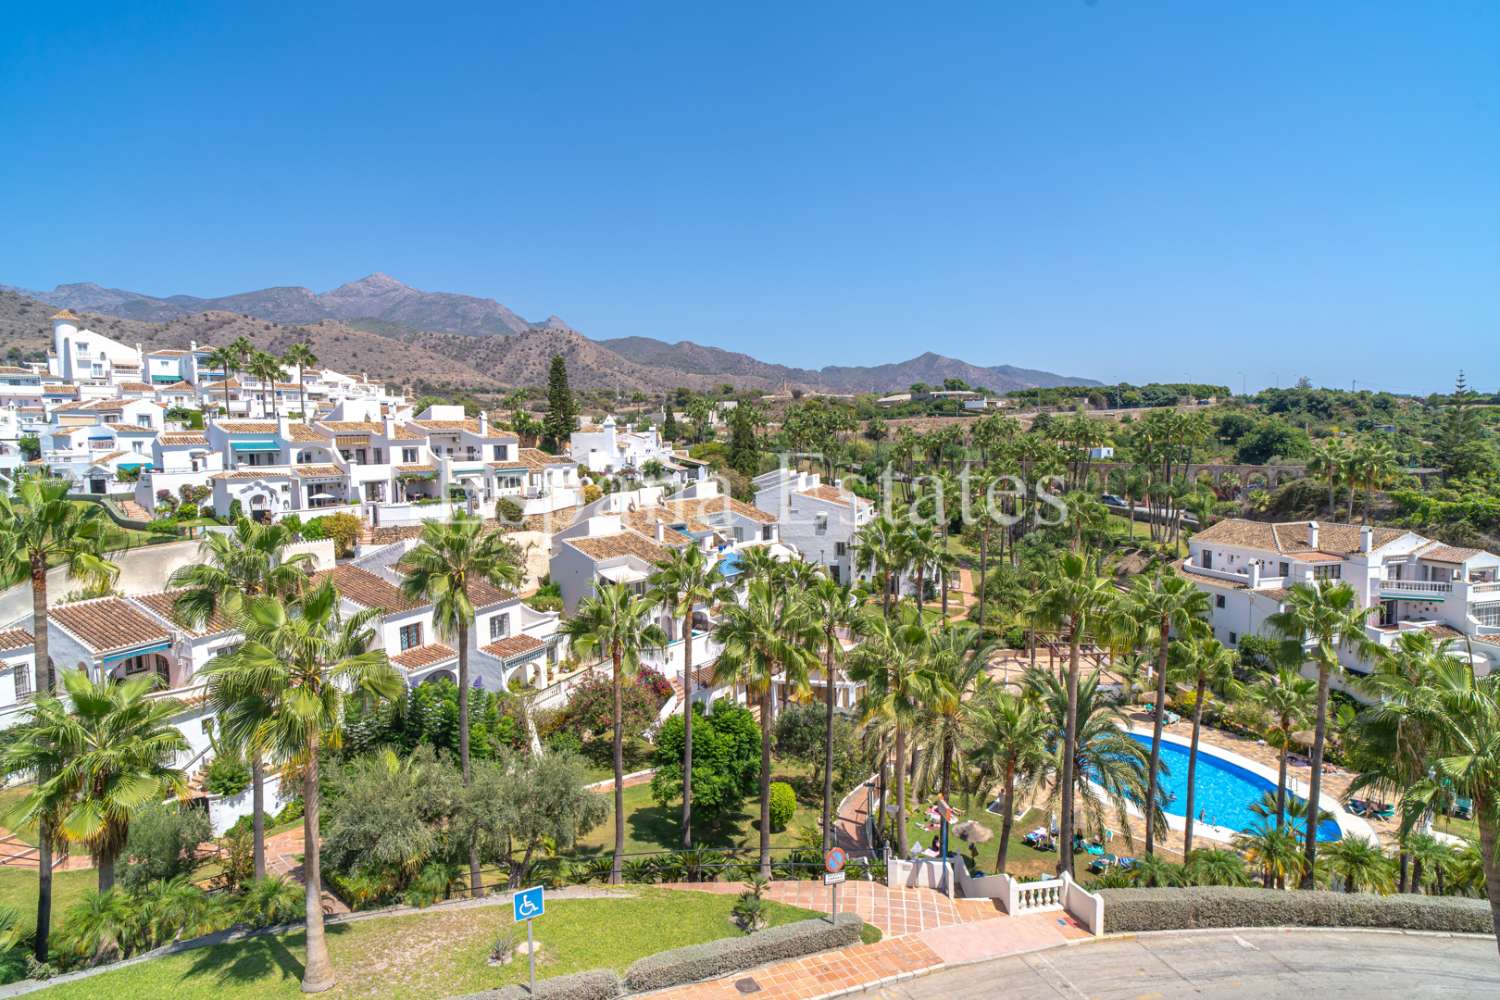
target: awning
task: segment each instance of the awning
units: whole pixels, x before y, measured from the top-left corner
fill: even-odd
[[[133,649],[112,653],[102,657],[101,662],[107,664],[115,663],[141,655],[169,650],[171,646],[170,641],[162,641],[153,644]]]
[[[336,499],[335,494],[325,490],[315,490],[308,494],[309,499]]]
[[[117,465],[117,469],[128,471],[137,470],[145,468],[150,469],[152,464],[135,462],[126,463],[122,462]]]
[[[241,453],[259,453],[280,451],[280,447],[275,439],[255,439],[253,440],[235,440],[231,442],[231,447],[234,452]]]
[[[647,573],[625,565],[603,568],[598,571],[598,575],[603,578],[615,583],[632,583],[644,581],[649,577]]]

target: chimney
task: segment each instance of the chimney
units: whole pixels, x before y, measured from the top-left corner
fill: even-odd
[[[1319,526],[1317,521],[1308,521],[1308,543],[1310,548],[1317,549],[1319,544]]]
[[[290,420],[284,413],[277,416],[278,437],[284,441],[290,439]]]
[[[481,437],[487,437],[489,429],[487,410],[481,410],[479,414],[479,431]]]
[[[655,539],[657,543],[664,543],[665,537],[665,525],[659,518],[655,523]]]
[[[395,439],[395,419],[387,413],[383,418],[384,430],[384,436],[388,441]]]
[[[1258,588],[1260,582],[1261,570],[1261,564],[1259,560],[1250,560],[1247,565],[1248,583],[1248,587],[1253,590]]]
[[[196,354],[198,347],[196,340],[190,340],[190,350]]]
[[[1360,551],[1367,554],[1371,552],[1373,547],[1373,528],[1368,525],[1363,525],[1360,530]]]

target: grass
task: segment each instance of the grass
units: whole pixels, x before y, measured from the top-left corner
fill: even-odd
[[[7,866],[0,868],[0,905],[15,907],[28,938],[34,931],[38,893],[38,876],[36,870]],[[97,872],[91,868],[69,871],[53,871],[52,924],[54,932],[60,926],[63,915],[70,906],[81,901],[86,891],[97,887]]]
[[[1473,819],[1466,819],[1440,814],[1435,818],[1434,823],[1435,828],[1444,833],[1462,837],[1477,842],[1479,838],[1479,831],[1477,822]]]
[[[649,781],[623,789],[625,820],[625,852],[629,854],[680,850],[682,842],[680,799],[663,809],[652,799]],[[745,799],[738,811],[726,816],[717,825],[709,826],[695,819],[693,831],[695,845],[720,850],[734,847],[759,848],[759,799],[758,792]],[[613,850],[614,824],[612,787],[599,792],[607,797],[610,805],[605,820],[579,841],[576,849],[578,854],[605,853]],[[799,797],[799,811],[785,831],[772,831],[771,847],[790,847],[798,844],[797,825],[817,816],[822,802]],[[803,794],[809,773],[806,768],[787,762],[774,762],[773,781],[788,781]]]
[[[523,961],[493,968],[486,962],[498,936],[514,932],[508,905],[368,919],[328,926],[328,948],[340,984],[328,996],[358,996],[382,1000],[459,995],[524,982],[528,969]],[[546,914],[535,921],[534,930],[540,946],[539,979],[607,966],[621,972],[635,959],[667,949],[739,934],[729,917],[735,896],[635,887],[617,898],[548,901]],[[261,937],[179,953],[41,992],[47,1000],[91,1000],[98,997],[171,997],[175,1000],[266,1000],[297,997],[305,952],[304,935],[298,933]],[[817,916],[809,910],[767,902],[768,920],[773,926]]]
[[[0,789],[0,818],[9,813],[29,792],[31,787],[28,783]],[[33,847],[37,846],[36,830],[32,829],[11,829],[7,827],[14,836]]]
[[[1014,823],[1007,851],[1007,871],[1014,875],[1033,875],[1051,873],[1056,869],[1057,853],[1036,851],[1020,842],[1025,833],[1037,827],[1046,825],[1046,813],[1039,809],[1032,809]],[[976,800],[969,808],[964,810],[957,822],[975,820],[992,832],[992,839],[977,846],[978,867],[987,873],[994,872],[1002,821],[1002,817],[987,810]],[[907,825],[909,844],[919,842],[928,846],[937,832],[923,829],[924,814],[909,815]],[[969,846],[950,831],[950,849],[964,855],[970,861]]]

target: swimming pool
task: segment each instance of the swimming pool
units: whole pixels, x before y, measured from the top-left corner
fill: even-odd
[[[730,551],[723,556],[719,564],[720,571],[725,578],[733,578],[742,572],[740,553],[736,551]]]
[[[1212,748],[1200,743],[1196,772],[1195,813],[1199,814],[1198,822],[1240,831],[1249,830],[1264,820],[1249,809],[1267,792],[1275,793],[1276,782],[1214,755]],[[1186,745],[1163,739],[1160,754],[1168,770],[1159,780],[1169,799],[1163,810],[1170,816],[1185,817],[1189,750]],[[1320,824],[1317,835],[1320,842],[1338,840],[1342,834],[1338,821],[1327,819]],[[1131,737],[1149,750],[1151,739],[1147,734],[1131,733]]]

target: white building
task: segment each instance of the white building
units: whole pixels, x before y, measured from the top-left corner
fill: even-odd
[[[569,454],[574,462],[593,473],[611,475],[628,470],[639,472],[647,462],[655,460],[668,465],[672,460],[671,450],[662,443],[656,427],[639,432],[620,428],[612,415],[606,417],[601,425],[582,427],[570,435]]]
[[[1376,609],[1367,628],[1369,637],[1388,648],[1402,632],[1423,630],[1442,638],[1464,639],[1465,655],[1471,646],[1481,676],[1500,666],[1500,557],[1480,550],[1450,547],[1405,529],[1307,521],[1277,523],[1226,518],[1189,538],[1189,556],[1177,570],[1211,596],[1214,635],[1233,647],[1243,635],[1271,635],[1265,619],[1282,608],[1289,587],[1334,579],[1351,585],[1362,607]],[[1370,664],[1345,651],[1344,665],[1357,673],[1368,673]]]
[[[65,308],[52,316],[54,341],[48,360],[49,373],[76,384],[109,384],[129,381],[138,382],[142,380],[142,353],[139,348],[125,345],[80,326],[81,318]]]
[[[804,559],[825,566],[835,581],[849,584],[857,575],[853,557],[854,539],[857,532],[874,517],[873,504],[839,486],[822,485],[819,474],[782,468],[765,473],[753,480],[756,508],[777,519],[780,541],[795,548]]]

